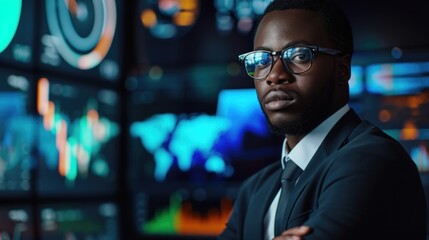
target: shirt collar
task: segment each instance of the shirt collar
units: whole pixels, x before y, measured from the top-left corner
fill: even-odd
[[[286,137],[283,143],[281,163],[283,168],[285,164],[286,158],[290,158],[304,171],[312,158],[324,139],[333,127],[350,109],[349,105],[346,104],[336,112],[326,119],[309,133],[289,152],[288,151],[286,145],[287,140]]]

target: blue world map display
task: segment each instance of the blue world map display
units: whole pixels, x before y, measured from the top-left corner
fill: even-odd
[[[246,136],[251,135],[261,138],[270,136],[266,121],[258,103],[254,89],[241,89],[239,90],[223,90],[219,95],[217,112],[215,116],[202,113],[184,114],[162,113],[154,115],[142,121],[134,122],[130,127],[130,133],[133,138],[138,138],[155,163],[153,175],[154,179],[159,182],[164,181],[171,170],[175,169],[181,172],[190,172],[200,168],[207,173],[211,173],[220,178],[230,178],[236,170],[233,163],[234,159],[245,159],[250,161],[259,155],[254,153],[262,149],[245,149]],[[148,161],[142,156],[142,161]]]

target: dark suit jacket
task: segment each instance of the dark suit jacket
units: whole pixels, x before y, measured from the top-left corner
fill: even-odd
[[[361,121],[351,109],[333,128],[322,143],[300,178],[291,195],[286,211],[287,219],[284,229],[304,225],[309,226],[313,229],[312,233],[305,237],[305,240],[343,240],[396,239],[404,240],[425,239],[426,223],[426,210],[425,199],[422,185],[416,166],[399,143],[366,121]],[[270,205],[280,186],[281,164],[278,162],[267,167],[244,182],[237,197],[231,217],[219,239],[223,240],[230,239],[258,240],[263,239],[264,230],[263,225],[264,217]]]

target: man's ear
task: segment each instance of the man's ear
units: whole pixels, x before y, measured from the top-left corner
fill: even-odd
[[[347,84],[351,76],[351,56],[349,55],[343,55],[338,58],[339,61],[338,82],[340,85]]]

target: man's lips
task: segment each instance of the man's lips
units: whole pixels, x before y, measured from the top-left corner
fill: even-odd
[[[287,107],[294,102],[295,98],[292,93],[278,90],[274,91],[270,91],[267,95],[265,95],[263,103],[264,103],[265,109],[271,111],[275,111],[283,109]]]

